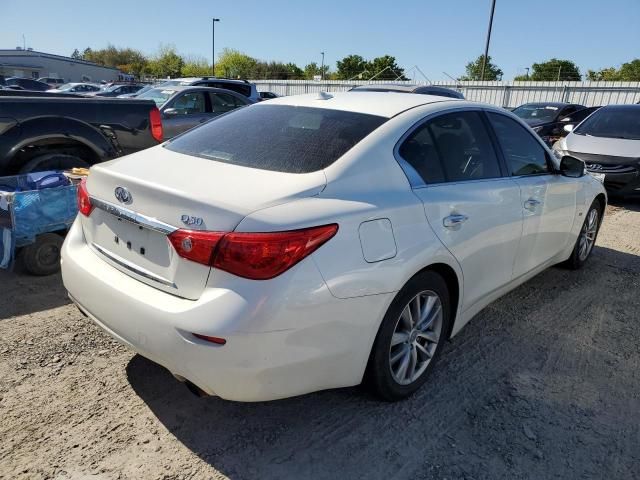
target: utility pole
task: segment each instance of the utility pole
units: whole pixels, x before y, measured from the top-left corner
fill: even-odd
[[[323,50],[321,53],[322,57],[321,68],[321,80],[324,80],[324,59],[325,53]]]
[[[215,76],[215,23],[220,21],[220,19],[218,18],[212,18],[212,76]]]
[[[493,22],[494,14],[496,0],[492,0],[492,4],[489,23],[487,35],[484,55],[482,64],[481,77],[480,81],[484,81],[484,76],[486,65],[488,58],[488,54]]]
[[[529,79],[529,72],[530,68],[529,67],[525,67],[526,73],[526,77],[528,81]]]

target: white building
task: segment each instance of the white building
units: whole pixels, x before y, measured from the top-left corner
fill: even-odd
[[[39,78],[44,77],[60,78],[67,82],[74,82],[89,81],[94,82],[118,80],[121,73],[118,69],[99,65],[94,63],[63,56],[45,53],[27,49],[18,48],[16,49],[0,49],[0,75],[7,77]]]

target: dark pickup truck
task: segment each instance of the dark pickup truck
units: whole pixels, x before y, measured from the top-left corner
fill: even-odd
[[[37,171],[84,167],[156,145],[163,140],[161,116],[154,102],[149,100],[88,98],[31,92],[27,95],[2,90],[0,94],[0,176]]]

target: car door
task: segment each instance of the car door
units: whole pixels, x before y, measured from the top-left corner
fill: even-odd
[[[523,228],[522,237],[514,265],[514,279],[546,263],[562,251],[568,242],[576,210],[576,199],[578,184],[574,180],[556,173],[547,150],[538,139],[516,120],[501,113],[489,112],[487,114],[496,136],[509,173],[520,188],[520,206],[523,217]]]
[[[505,177],[488,130],[482,110],[466,108],[428,118],[405,137],[397,151],[397,155],[409,177],[416,195],[422,200],[428,223],[440,240],[459,262],[464,278],[462,308],[466,310],[479,303],[490,293],[511,282],[513,264],[522,230],[522,213],[519,207],[520,193],[518,186],[511,178]]]
[[[163,127],[164,137],[168,139],[173,137],[210,119],[210,104],[204,91],[188,91],[180,93],[163,108],[164,112],[171,109],[168,113],[163,113]]]

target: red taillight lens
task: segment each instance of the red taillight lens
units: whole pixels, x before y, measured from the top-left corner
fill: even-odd
[[[88,217],[91,213],[93,209],[87,188],[86,187],[86,178],[83,178],[77,188],[77,199],[78,209],[81,214]]]
[[[153,107],[149,115],[151,129],[151,133],[154,139],[159,142],[163,142],[163,130],[160,111],[157,107]]]
[[[230,233],[224,236],[220,244],[213,266],[239,276],[257,280],[264,280],[276,277],[290,268],[310,254],[335,235],[338,229],[338,224],[333,224],[300,230],[268,233]]]
[[[274,278],[289,269],[309,255],[334,236],[338,230],[338,224],[332,224],[292,231],[259,233],[230,233],[178,230],[169,235],[169,239],[179,256],[190,260],[224,270],[235,275],[256,280],[264,280]]]
[[[211,336],[194,333],[193,332],[193,336],[199,339],[216,344],[221,345],[225,345],[226,343],[226,339],[218,337]]]
[[[219,241],[226,234],[218,232],[199,231],[189,230],[177,230],[168,236],[169,240],[175,249],[179,256],[206,265],[211,265],[214,251]]]

